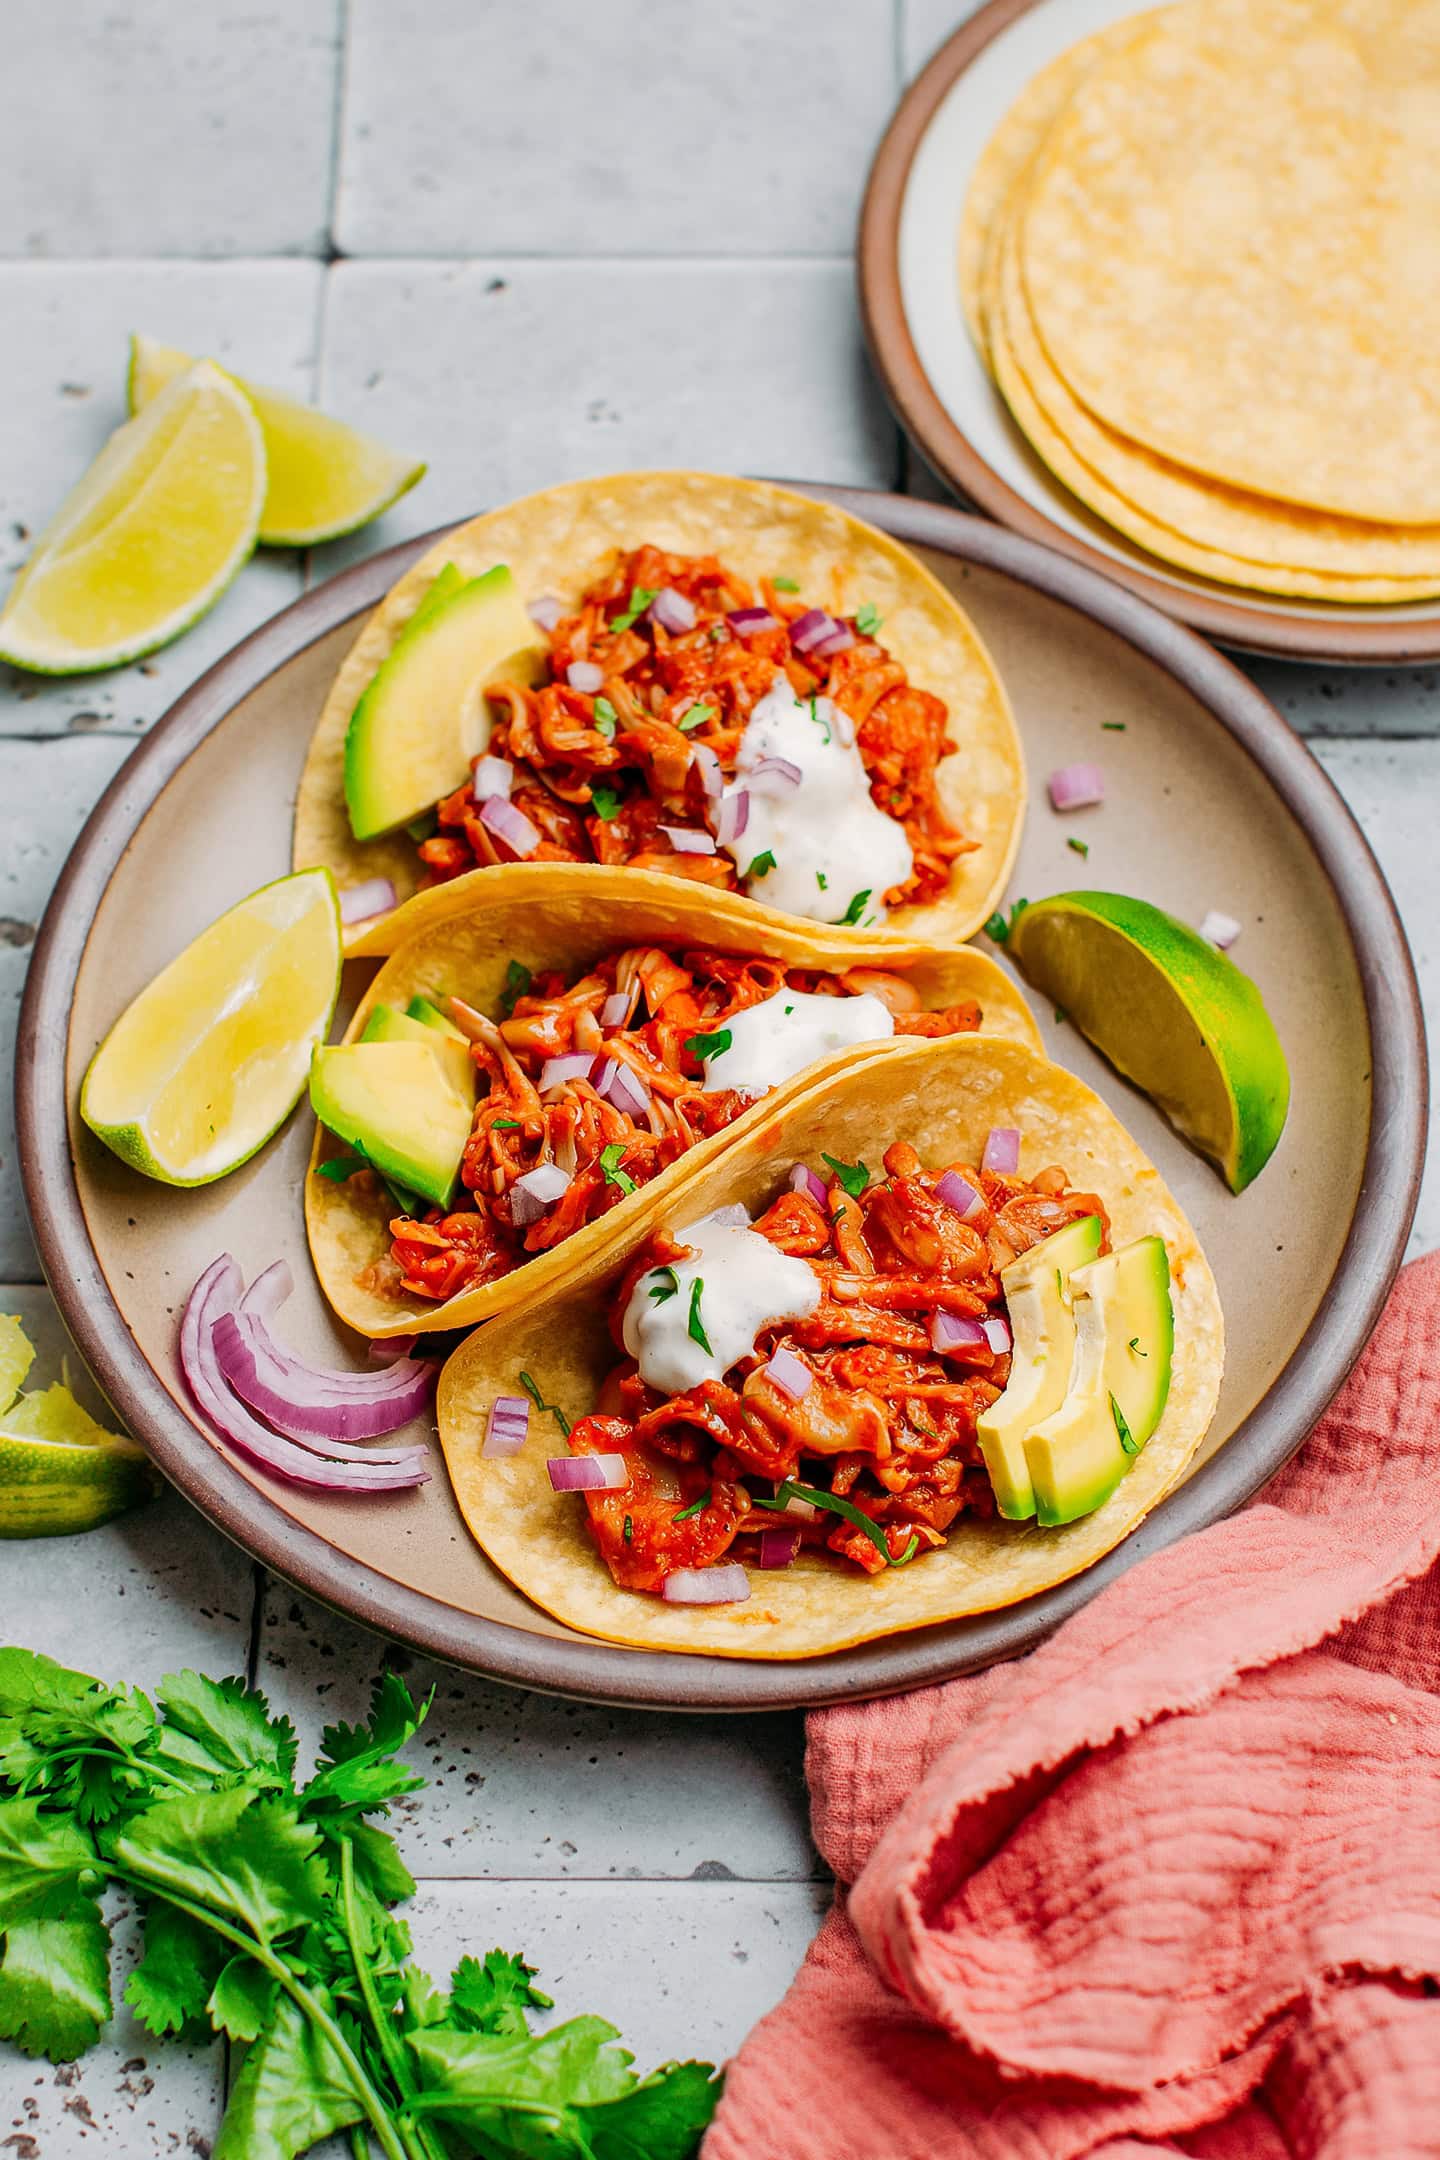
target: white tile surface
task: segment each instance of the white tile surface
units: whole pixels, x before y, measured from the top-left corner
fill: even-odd
[[[4,64],[0,71],[0,138],[5,166],[0,198],[0,255],[37,257],[145,255],[218,256],[321,251],[326,236],[337,81],[340,0],[269,0],[242,10],[182,5],[175,0],[137,0],[86,9],[25,5],[6,8]]]
[[[617,0],[580,8],[568,0],[533,0],[512,15],[512,35],[497,34],[505,12],[464,0],[432,0],[422,9],[401,9],[386,0],[354,0],[351,11],[337,236],[346,254],[847,254],[864,175],[896,92],[893,0],[848,0],[842,11],[821,0],[733,0],[724,8],[696,7],[691,0]]]
[[[136,330],[221,362],[303,400],[314,394],[323,271],[315,263],[245,262],[206,264],[127,263],[81,264],[0,264],[0,587],[2,594],[29,554],[31,543],[112,432],[124,420],[128,338]],[[236,642],[296,596],[302,583],[298,559],[289,552],[261,550],[206,619],[182,639],[139,665],[103,674],[54,679],[28,675],[0,664],[0,734],[35,735],[94,730],[136,733]]]

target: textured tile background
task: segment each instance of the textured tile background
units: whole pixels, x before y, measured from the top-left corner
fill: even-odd
[[[264,554],[193,634],[142,667],[51,684],[0,669],[0,1061],[6,1068],[30,942],[68,845],[138,734],[221,653],[311,581],[389,541],[563,476],[667,460],[890,486],[920,481],[873,386],[860,345],[849,251],[867,162],[901,86],[966,11],[962,0],[741,0],[717,13],[677,0],[427,0],[257,0],[244,11],[116,0],[103,11],[10,10],[0,107],[0,577],[20,567],[31,539],[122,414],[127,334],[135,328],[218,358],[431,457],[429,478],[377,527],[310,560]],[[415,1665],[411,1676],[439,1689],[423,1755],[432,1786],[400,1825],[422,1885],[416,1934],[435,1961],[500,1940],[526,1949],[566,2007],[613,2011],[645,2063],[677,2051],[725,2053],[786,1985],[826,1897],[806,1834],[799,1721],[654,1718],[525,1696]],[[359,1711],[386,1646],[275,1585],[174,1497],[86,1539],[5,1547],[6,1612],[14,1632],[61,1658],[149,1682],[178,1665],[253,1672],[306,1733]],[[1437,672],[1343,672],[1263,664],[1250,671],[1314,747],[1376,847],[1411,931],[1430,1010],[1440,1007]],[[0,2146],[27,2160],[204,2153],[217,2122],[222,2066],[214,2053],[156,2050],[123,2022],[80,2070],[58,2074],[0,2050]],[[61,1338],[20,1209],[7,1086],[0,1115],[0,1306],[23,1312],[57,1360]],[[1415,1247],[1440,1243],[1440,1186],[1430,1182]]]

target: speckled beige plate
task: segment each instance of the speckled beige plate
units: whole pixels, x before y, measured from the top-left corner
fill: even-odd
[[[282,1324],[301,1352],[346,1356],[357,1347],[330,1318],[306,1262],[301,1192],[312,1127],[303,1110],[270,1147],[226,1182],[186,1194],[147,1184],[113,1160],[77,1121],[78,1085],[93,1048],[139,985],[223,906],[287,866],[292,798],[315,717],[361,613],[392,585],[423,540],[364,564],[290,608],[196,685],[151,732],[97,807],[61,879],[38,940],[22,1013],[17,1085],[21,1162],[41,1256],[72,1331],[118,1410],[189,1498],[250,1552],[333,1607],[459,1665],[552,1691],[657,1705],[744,1709],[845,1699],[927,1683],[1023,1650],[1143,1552],[1221,1516],[1253,1493],[1297,1445],[1364,1343],[1402,1254],[1417,1189],[1424,1134],[1425,1062],[1413,968],[1385,886],[1357,827],[1316,764],[1260,694],[1201,641],[1131,595],[1058,555],[949,510],[885,497],[823,492],[910,544],[963,601],[1003,674],[1037,783],[1013,892],[1036,896],[1080,883],[1138,892],[1193,920],[1216,904],[1246,924],[1237,956],[1261,984],[1289,1053],[1295,1084],[1290,1123],[1273,1163],[1238,1200],[1069,1029],[1039,1014],[1050,1047],[1110,1102],[1177,1197],[1214,1265],[1226,1314],[1229,1356],[1218,1414],[1190,1476],[1127,1541],[1081,1576],[1016,1606],[784,1666],[653,1652],[585,1639],[537,1610],[491,1568],[467,1535],[442,1472],[422,1491],[381,1502],[296,1495],[219,1448],[189,1417],[175,1359],[176,1315],[201,1268],[228,1248],[248,1274],[284,1253],[299,1284]],[[1042,777],[1059,762],[1100,758],[1109,781],[1106,806],[1060,821],[1045,805]],[[336,1030],[363,989],[369,966],[351,965]],[[1066,839],[1089,844],[1083,866]]]

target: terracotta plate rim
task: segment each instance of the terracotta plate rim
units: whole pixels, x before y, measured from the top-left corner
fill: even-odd
[[[887,1643],[793,1664],[753,1664],[544,1637],[459,1610],[395,1583],[301,1526],[227,1462],[189,1420],[130,1335],[91,1244],[74,1176],[65,1088],[68,1016],[94,917],[111,875],[150,806],[194,749],[243,697],[319,638],[375,602],[438,533],[406,541],[346,571],[284,610],[203,675],[149,731],[97,803],[63,869],[38,934],[20,1013],[15,1095],[23,1188],[45,1273],[67,1325],[109,1399],[170,1479],[211,1521],[262,1564],[328,1606],[425,1654],[502,1681],[562,1695],[652,1708],[753,1711],[858,1699],[919,1687],[1023,1653],[1139,1558],[1234,1511],[1283,1465],[1340,1385],[1371,1332],[1402,1258],[1418,1195],[1424,1148],[1428,1072],[1418,987],[1404,932],[1376,860],[1338,791],[1260,691],[1199,638],[1107,578],[986,522],[951,509],[878,492],[793,483],[878,524],[898,538],[1004,574],[1096,621],[1170,674],[1214,715],[1288,803],[1331,881],[1356,954],[1373,1046],[1373,1110],[1360,1198],[1328,1294],[1278,1382],[1220,1450],[1122,1545],[1083,1575],[1021,1604],[967,1622],[962,1643],[944,1625]]]
[[[856,249],[859,302],[868,349],[890,405],[908,436],[943,480],[1002,524],[1104,574],[1171,616],[1232,648],[1274,657],[1359,665],[1427,662],[1440,658],[1440,605],[1430,617],[1382,620],[1357,610],[1354,615],[1315,616],[1289,612],[1272,600],[1252,604],[1238,591],[1233,599],[1182,587],[1090,545],[1013,489],[981,454],[937,392],[913,342],[906,314],[899,267],[902,211],[911,169],[937,111],[955,84],[1002,32],[1046,0],[990,0],[942,44],[900,100],[872,163],[859,220]]]

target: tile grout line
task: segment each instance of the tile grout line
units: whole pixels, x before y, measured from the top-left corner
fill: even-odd
[[[331,109],[332,132],[326,236],[327,245],[325,259],[327,266],[342,257],[337,240],[337,222],[340,202],[349,83],[349,61],[351,25],[349,0],[337,0],[337,22],[336,74]]]

